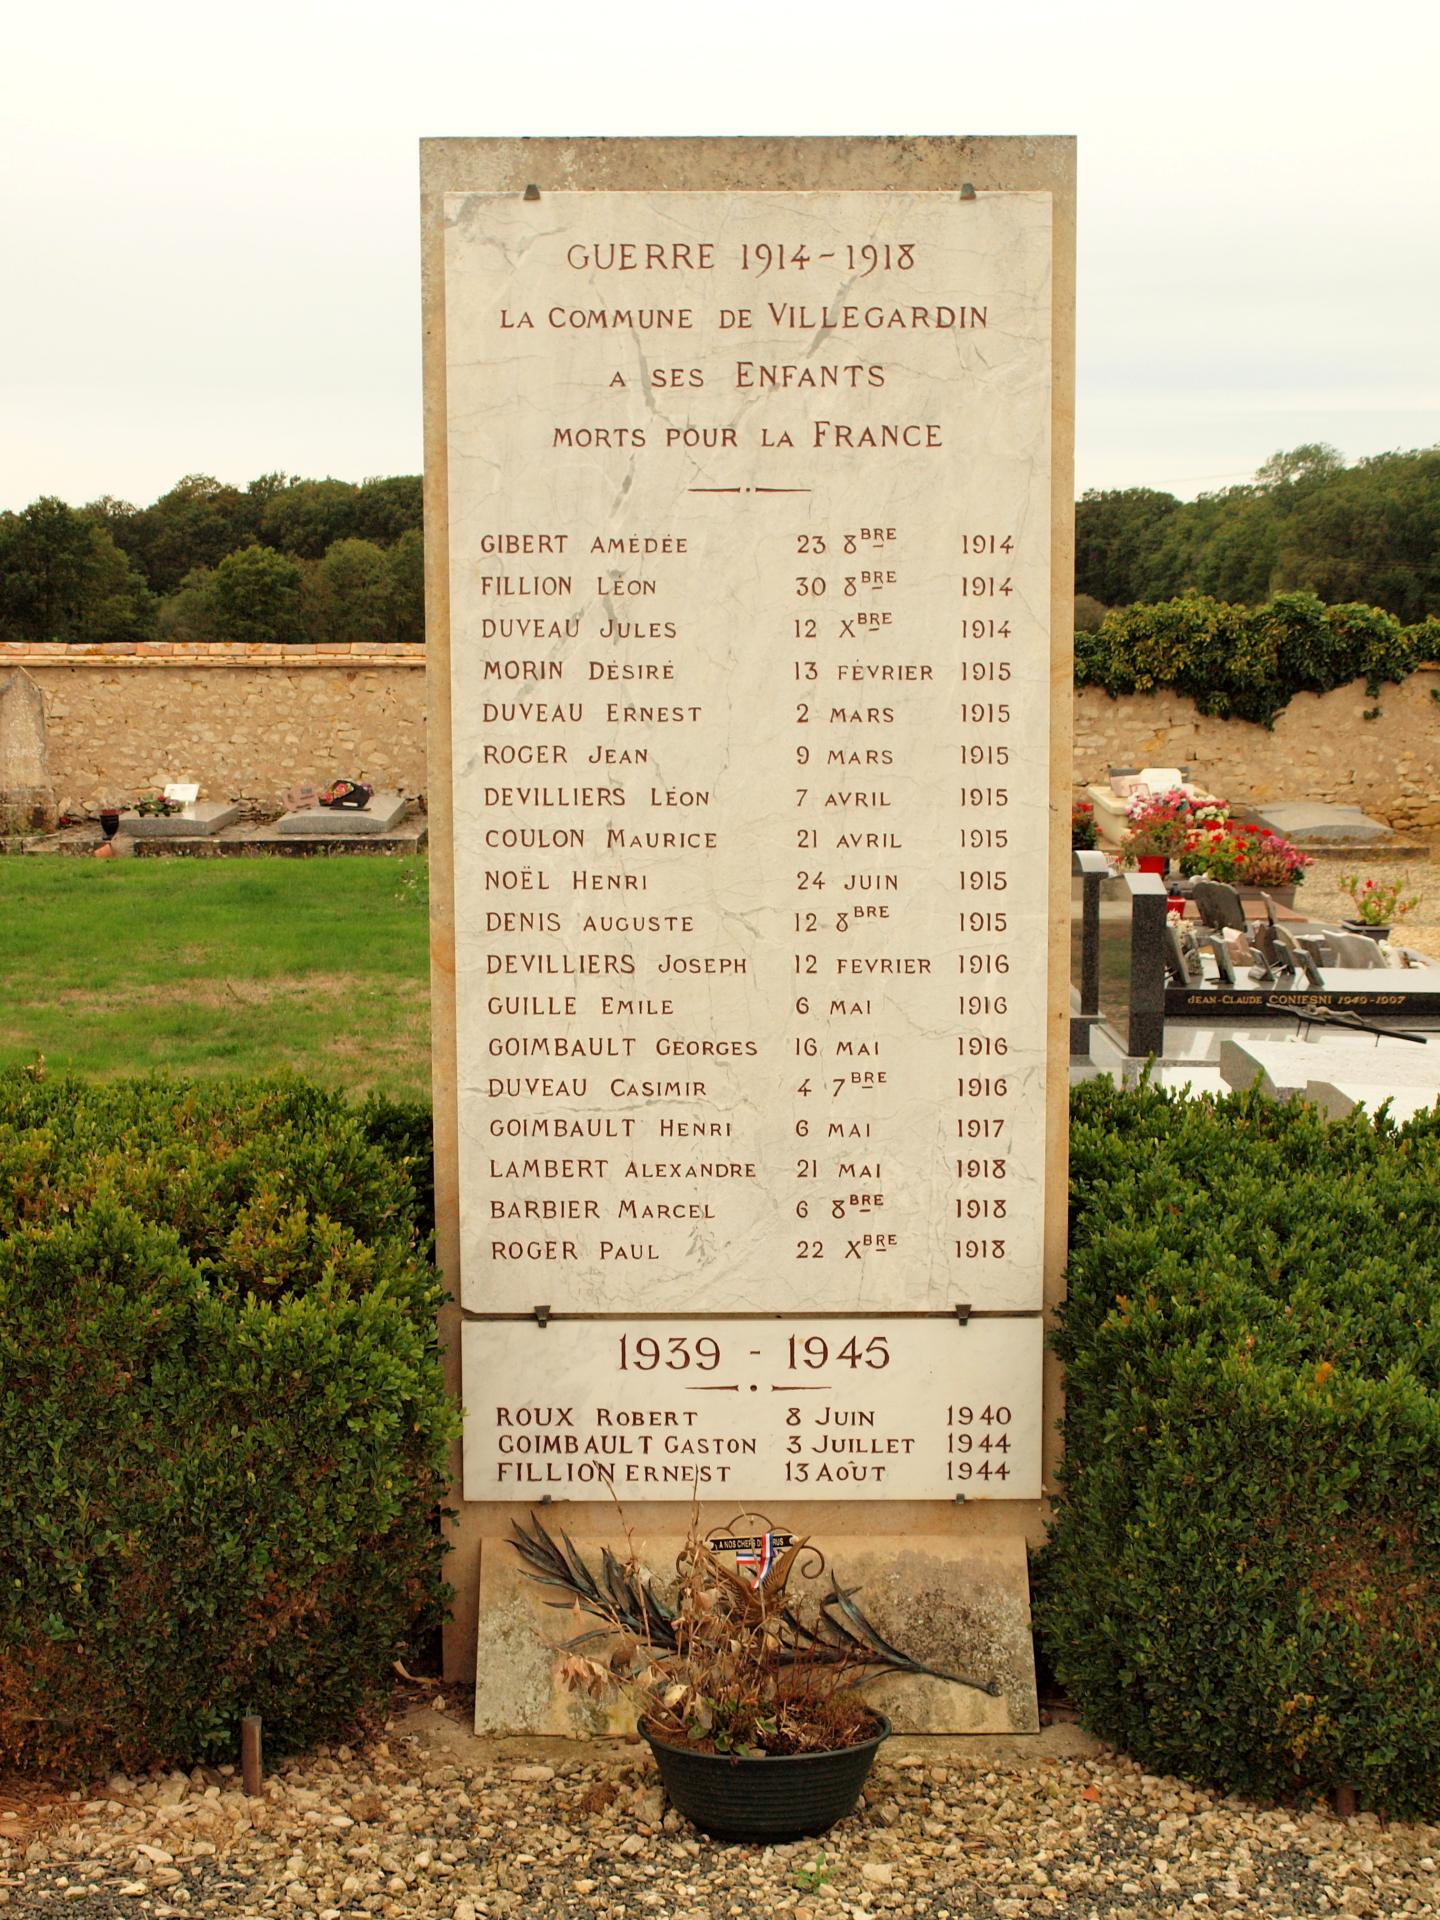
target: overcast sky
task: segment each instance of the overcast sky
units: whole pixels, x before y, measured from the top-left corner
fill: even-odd
[[[1435,132],[1440,10],[1433,0],[1210,0],[1203,6],[1124,0],[834,4],[656,4],[656,0],[260,1],[224,8],[163,0],[72,0],[67,6],[11,8],[0,58],[0,508],[53,492],[78,504],[106,491],[143,504],[189,471],[241,482],[267,470],[358,478],[421,466],[417,170],[422,135],[1066,133],[1080,140],[1078,488],[1146,484],[1190,495],[1244,479],[1275,449],[1328,439],[1347,456],[1440,442],[1440,140]]]

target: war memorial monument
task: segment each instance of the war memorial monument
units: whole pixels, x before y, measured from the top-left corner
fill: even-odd
[[[698,1501],[703,1522],[814,1535],[875,1618],[942,1663],[986,1660],[1003,1682],[996,1701],[938,1682],[906,1687],[886,1708],[917,1731],[1034,1727],[1025,1570],[1055,1466],[1058,1387],[1043,1341],[1064,1258],[1075,148],[1069,139],[430,140],[422,158],[437,1195],[449,1378],[467,1413],[454,1504],[449,1672],[477,1679],[478,1727],[560,1732],[579,1723],[550,1685],[544,1622],[506,1538],[530,1508],[580,1543],[621,1543],[616,1503],[659,1567]]]

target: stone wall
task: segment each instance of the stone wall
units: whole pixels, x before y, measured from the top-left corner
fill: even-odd
[[[246,800],[260,811],[278,811],[287,786],[351,775],[420,795],[426,790],[424,648],[298,647],[200,647],[160,643],[92,648],[0,642],[0,680],[18,666],[40,687],[44,699],[48,789],[64,812],[92,812],[170,779],[198,779],[211,798]],[[1440,667],[1427,667],[1371,700],[1359,682],[1322,696],[1299,694],[1269,731],[1247,723],[1202,718],[1187,700],[1167,692],[1113,699],[1091,687],[1076,692],[1074,784],[1103,780],[1110,765],[1189,764],[1196,778],[1230,800],[1317,799],[1352,804],[1399,827],[1440,825],[1440,691]]]
[[[1095,688],[1077,689],[1074,717],[1075,786],[1106,780],[1109,765],[1188,765],[1196,780],[1230,801],[1316,800],[1353,805],[1400,828],[1440,826],[1440,667],[1426,666],[1398,685],[1384,685],[1373,700],[1359,681],[1323,695],[1297,694],[1269,731],[1250,723],[1199,717],[1190,701],[1168,692],[1113,698]]]
[[[157,642],[91,648],[0,643],[0,675],[22,666],[44,695],[48,788],[59,812],[90,813],[172,780],[198,780],[208,798],[245,801],[258,813],[280,812],[285,788],[349,775],[417,795],[426,789],[425,649],[330,646],[201,647]]]

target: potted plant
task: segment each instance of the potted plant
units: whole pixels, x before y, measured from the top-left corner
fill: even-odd
[[[1181,869],[1187,876],[1209,878],[1239,887],[1262,889],[1283,905],[1293,904],[1295,890],[1313,859],[1280,835],[1263,828],[1232,823],[1227,819],[1223,824],[1199,823],[1181,859]]]
[[[1203,822],[1229,818],[1224,808],[1212,805],[1199,806],[1182,788],[1173,788],[1157,795],[1140,794],[1131,800],[1126,811],[1131,826],[1120,846],[1120,865],[1139,868],[1141,872],[1167,873],[1170,862],[1184,854],[1193,831]]]
[[[1095,822],[1093,804],[1083,800],[1074,800],[1072,804],[1071,833],[1071,850],[1095,850],[1098,845],[1098,830]]]
[[[558,1603],[598,1622],[558,1648],[563,1684],[597,1699],[618,1691],[629,1699],[674,1807],[707,1833],[728,1838],[773,1841],[821,1833],[852,1811],[890,1722],[860,1697],[859,1686],[881,1674],[929,1674],[995,1694],[997,1686],[928,1668],[887,1642],[833,1578],[819,1602],[807,1601],[790,1586],[799,1566],[808,1578],[824,1570],[824,1559],[807,1541],[766,1529],[753,1538],[732,1537],[743,1516],[719,1535],[701,1536],[694,1516],[670,1586],[662,1587],[641,1566],[631,1541],[623,1564],[607,1547],[596,1574],[567,1537],[558,1545],[532,1512],[530,1530],[514,1522],[512,1542],[534,1580],[567,1596]],[[735,1552],[736,1565],[726,1565],[723,1550]]]
[[[1343,921],[1344,931],[1364,934],[1378,941],[1386,941],[1394,923],[1403,918],[1419,903],[1419,894],[1404,895],[1401,879],[1379,881],[1354,874],[1347,874],[1340,877],[1340,886],[1351,898],[1354,905],[1353,915]]]
[[[1292,905],[1296,888],[1303,882],[1306,870],[1313,862],[1313,857],[1303,852],[1284,837],[1267,829],[1251,829],[1238,853],[1235,868],[1238,885],[1262,889],[1281,904]]]

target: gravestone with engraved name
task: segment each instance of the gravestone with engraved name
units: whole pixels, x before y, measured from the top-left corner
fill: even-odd
[[[33,678],[21,668],[0,674],[0,810],[5,817],[0,826],[41,827],[53,824],[54,796],[49,777],[43,693]]]
[[[1067,886],[1052,797],[1057,418],[1068,373],[1068,156],[952,142],[945,188],[882,142],[827,142],[805,190],[807,142],[776,143],[772,179],[736,179],[735,142],[584,143],[594,166],[520,191],[513,168],[546,175],[546,146],[434,142],[427,263],[432,567],[444,579],[434,730],[450,750],[437,875],[437,991],[453,1000],[454,1061],[436,1066],[442,1257],[459,1291],[464,1500],[481,1519],[481,1613],[513,1604],[495,1522],[514,1501],[764,1503],[793,1527],[813,1503],[871,1539],[931,1522],[953,1559],[960,1506],[1034,1515],[1044,1489],[1043,1313],[1056,1262],[1057,1066],[1065,1057],[1049,905],[1052,866]],[[555,1724],[502,1704],[486,1724]]]

